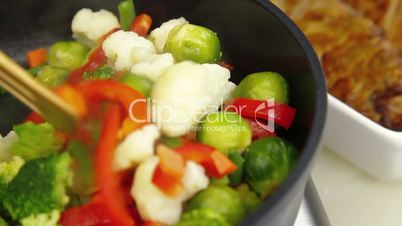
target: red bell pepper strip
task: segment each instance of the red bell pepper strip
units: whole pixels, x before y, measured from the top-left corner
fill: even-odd
[[[230,111],[234,111],[244,117],[251,118],[256,118],[268,121],[272,121],[273,120],[275,124],[279,125],[287,129],[290,127],[293,122],[295,116],[296,110],[290,106],[280,103],[276,103],[272,106],[268,106],[268,102],[266,101],[255,100],[244,98],[234,98],[227,104],[225,109]],[[272,110],[272,117],[269,115]]]
[[[29,122],[29,121],[34,123],[37,124],[44,123],[45,121],[41,116],[34,112],[31,112],[24,120],[24,122]]]
[[[94,104],[98,103],[103,100],[115,102],[119,103],[124,107],[125,111],[125,115],[129,115],[136,121],[133,123],[141,124],[145,124],[147,120],[147,108],[146,99],[137,91],[133,89],[126,85],[116,81],[110,80],[94,80],[82,82],[75,86],[79,91],[86,99],[90,107]]]
[[[262,127],[259,123],[266,125],[268,123],[265,121],[258,121],[254,119],[250,118],[243,118],[248,121],[252,131],[252,139],[253,141],[264,137],[275,137],[276,135],[276,133],[274,131],[272,132],[267,129]]]
[[[121,108],[117,105],[110,105],[106,113],[100,138],[96,149],[94,162],[95,164],[95,180],[99,191],[98,195],[105,205],[105,211],[108,217],[114,225],[125,226],[134,226],[135,222],[126,206],[126,205],[123,193],[122,182],[124,178],[122,174],[113,171],[112,166],[115,151],[118,141],[117,136],[122,120]]]
[[[185,160],[182,155],[171,149],[163,145],[159,145],[157,148],[157,154],[159,158],[159,163],[154,173],[152,181],[161,191],[170,196],[174,196],[179,195],[183,191],[183,187],[181,183],[181,180],[185,172]]]
[[[114,27],[116,28],[113,28],[109,31],[103,35],[96,41],[98,45],[98,46],[102,46],[102,45],[104,41],[107,37],[115,32],[120,31],[118,30],[122,30],[118,27]]]
[[[155,186],[159,188],[159,190],[166,194],[166,195],[174,197],[180,194],[184,191],[184,188],[181,182],[181,181],[176,178],[171,176],[172,175],[167,174],[162,170],[160,165],[158,164],[154,172],[153,179],[152,177],[152,182]]]
[[[88,62],[80,68],[77,69],[73,71],[70,75],[68,79],[68,82],[72,84],[76,84],[82,80],[82,75],[86,72],[92,72],[97,68],[105,64],[107,59],[103,50],[102,47],[98,47],[90,56]]]
[[[100,203],[91,203],[78,207],[69,209],[63,212],[59,223],[63,226],[114,226],[109,218],[107,218],[107,211],[104,204]]]
[[[72,106],[78,112],[80,116],[84,116],[87,115],[88,111],[85,101],[84,97],[75,89],[72,86],[68,85],[64,85],[55,88],[54,91],[56,94]]]
[[[225,62],[226,61],[220,60],[222,61],[218,61],[217,64],[231,71],[232,70],[234,70],[234,66]]]
[[[156,222],[152,222],[148,221],[149,222],[145,222],[140,226],[164,226],[161,224]]]
[[[130,29],[130,31],[132,31],[136,33],[140,36],[144,36],[148,35],[150,29],[152,25],[152,17],[147,14],[143,13],[139,15],[134,19]]]
[[[30,67],[31,68],[36,67],[40,65],[45,63],[47,60],[47,53],[46,49],[42,48],[38,48],[40,49],[33,50],[28,52],[27,55],[28,63]]]
[[[205,168],[206,172],[209,177],[221,178],[231,173],[237,169],[236,165],[232,161],[219,151],[214,149],[214,148],[204,144],[194,143],[188,142],[177,148],[176,147],[176,151],[182,155],[184,159],[193,161],[201,165]]]
[[[178,180],[179,180],[183,177],[185,170],[185,161],[183,157],[178,153],[163,145],[159,145],[157,148],[157,154],[159,158],[159,164],[162,171],[166,174]]]

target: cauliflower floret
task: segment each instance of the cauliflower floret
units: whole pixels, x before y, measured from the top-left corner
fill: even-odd
[[[202,117],[211,112],[217,111],[222,103],[230,96],[236,86],[229,80],[231,71],[216,64],[198,64],[191,62],[181,62],[166,69],[156,82],[152,90],[151,96],[154,102],[154,112],[157,122],[161,127],[164,134],[174,137],[184,135],[192,129]]]
[[[207,188],[209,184],[209,180],[205,173],[205,169],[203,167],[196,163],[192,161],[187,161],[186,166],[185,173],[182,179],[182,183],[186,191],[186,195],[184,197],[185,201],[193,196],[198,192]]]
[[[114,169],[118,171],[128,169],[139,164],[144,160],[154,154],[154,146],[155,142],[160,136],[160,132],[158,128],[153,124],[149,124],[140,129],[133,132],[128,135],[118,146],[115,153],[114,162]]]
[[[0,135],[0,162],[5,161],[10,161],[12,158],[11,147],[14,142],[17,141],[18,137],[16,133],[14,131],[10,131],[4,138]]]
[[[73,32],[73,37],[78,41],[91,47],[96,46],[96,41],[103,35],[108,32],[113,28],[120,27],[119,22],[116,16],[112,13],[106,10],[102,10],[94,12],[90,9],[85,8],[78,11],[73,18],[71,27]]]
[[[185,24],[189,23],[188,22],[185,18],[182,17],[177,19],[172,19],[168,21],[163,23],[160,27],[153,30],[150,34],[150,38],[154,44],[158,53],[162,53],[164,49],[166,42],[166,41],[171,30],[172,30],[177,26]]]
[[[143,220],[148,221],[154,221],[169,225],[175,224],[179,221],[182,210],[182,204],[183,198],[182,196],[172,197],[167,196],[163,193],[152,183],[152,179],[155,169],[159,162],[159,157],[153,156],[142,162],[137,169],[135,174],[135,178],[133,186],[131,190],[131,194],[136,202],[138,210]]]
[[[144,220],[154,221],[168,225],[176,224],[179,220],[182,212],[182,204],[198,192],[208,187],[209,181],[208,177],[205,175],[205,171],[203,167],[194,162],[190,161],[187,162],[185,172],[182,181],[185,191],[177,196],[173,197],[168,196],[161,192],[152,182],[152,178],[155,170],[159,162],[159,158],[156,156],[152,156],[141,163],[137,169],[135,174],[135,178],[133,186],[131,190],[131,194],[136,202],[139,213]]]
[[[137,75],[145,77],[151,80],[152,81],[156,81],[163,72],[165,69],[174,64],[174,59],[171,53],[164,53],[166,54],[157,55],[159,54],[154,54],[144,58],[142,62],[136,64],[131,68],[131,72]]]
[[[119,31],[110,35],[103,43],[102,47],[105,52],[105,54],[109,59],[113,68],[118,71],[129,71],[134,64],[139,62],[150,55],[157,54],[154,45],[148,40],[144,38],[139,36],[134,32]]]

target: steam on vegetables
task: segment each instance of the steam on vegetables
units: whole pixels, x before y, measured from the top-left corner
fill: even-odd
[[[35,113],[31,113],[23,123],[16,125],[8,135],[0,138],[0,225],[44,226],[117,225],[121,226],[150,225],[203,226],[209,225],[226,226],[236,225],[261,205],[289,175],[297,158],[297,151],[293,145],[274,132],[277,127],[290,128],[296,111],[289,106],[288,83],[279,73],[266,71],[253,73],[244,77],[238,87],[230,81],[232,67],[229,62],[222,62],[226,55],[222,52],[218,34],[208,28],[193,24],[184,18],[170,19],[152,30],[152,16],[145,14],[136,15],[132,0],[125,0],[118,5],[119,18],[106,10],[81,9],[74,17],[71,25],[74,40],[60,41],[47,48],[42,48],[28,52],[29,73],[40,82],[52,89],[80,112],[83,121],[75,134],[65,134],[56,130]]]

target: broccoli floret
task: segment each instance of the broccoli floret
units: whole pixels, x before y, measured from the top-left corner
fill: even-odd
[[[8,224],[4,219],[0,217],[0,226],[8,226]]]
[[[230,226],[230,225],[224,217],[215,211],[206,208],[203,208],[199,209],[195,209],[189,212],[185,213],[182,217],[180,221],[176,226]]]
[[[253,212],[259,207],[263,204],[263,202],[257,195],[254,191],[250,190],[249,186],[246,184],[240,184],[236,189],[236,190],[240,195],[246,210],[246,215],[247,215]]]
[[[0,184],[8,184],[18,173],[21,168],[24,164],[25,161],[20,157],[18,156],[14,156],[12,160],[7,162],[1,162],[0,165]]]
[[[1,162],[0,165],[0,213],[6,212],[3,206],[2,205],[2,201],[4,198],[6,194],[8,185],[11,180],[16,176],[23,165],[24,164],[24,160],[18,156],[14,156],[12,160],[7,162]]]
[[[112,78],[115,73],[113,69],[107,65],[106,64],[102,66],[93,71],[92,73],[86,72],[83,75],[83,79],[86,80],[106,80]]]
[[[49,213],[48,213],[33,215],[30,216],[21,220],[21,226],[56,226],[60,225],[58,224],[60,217],[60,211],[58,210],[54,210]]]
[[[14,130],[17,134],[19,138],[12,146],[11,149],[13,154],[21,157],[26,160],[31,160],[37,158],[44,157],[57,152],[60,151],[63,145],[63,139],[55,135],[55,129],[51,125],[47,123],[39,124],[35,124],[31,122],[26,123],[14,126]]]
[[[9,182],[16,176],[23,165],[24,164],[24,160],[20,157],[16,156],[14,156],[12,160],[7,162],[1,162],[0,165],[0,199],[1,201],[5,191],[5,190]]]
[[[48,213],[54,210],[61,210],[68,203],[69,199],[66,193],[66,187],[72,185],[72,173],[70,167],[72,161],[70,157],[66,152],[62,154],[54,154],[46,157],[33,160],[28,162],[23,166],[18,174],[9,184],[7,189],[7,193],[3,201],[4,206],[8,211],[14,220],[18,220],[35,215],[44,213]]]

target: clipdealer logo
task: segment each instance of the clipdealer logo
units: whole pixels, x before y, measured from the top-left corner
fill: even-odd
[[[236,106],[229,104],[218,106],[207,106],[199,105],[178,100],[167,105],[160,105],[150,98],[142,98],[131,102],[129,109],[129,115],[131,120],[137,123],[155,123],[160,129],[164,123],[184,123],[190,121],[196,124],[203,122],[224,121],[231,123],[236,123],[230,118],[225,118],[225,116],[212,119],[208,117],[208,113],[216,112],[220,110],[222,111],[233,112],[242,115],[245,110],[249,111],[246,106]],[[248,114],[248,120],[254,120],[258,126],[269,132],[275,132],[275,103],[274,99],[269,99],[258,105],[254,110],[253,118]],[[146,106],[147,112],[146,118],[137,118],[135,111],[141,104],[141,107]],[[193,113],[178,116],[178,111],[182,111],[186,107],[186,111]],[[268,116],[268,120],[262,120],[260,115]],[[197,126],[195,126],[189,130],[198,130]],[[222,99],[220,103],[224,103]]]

